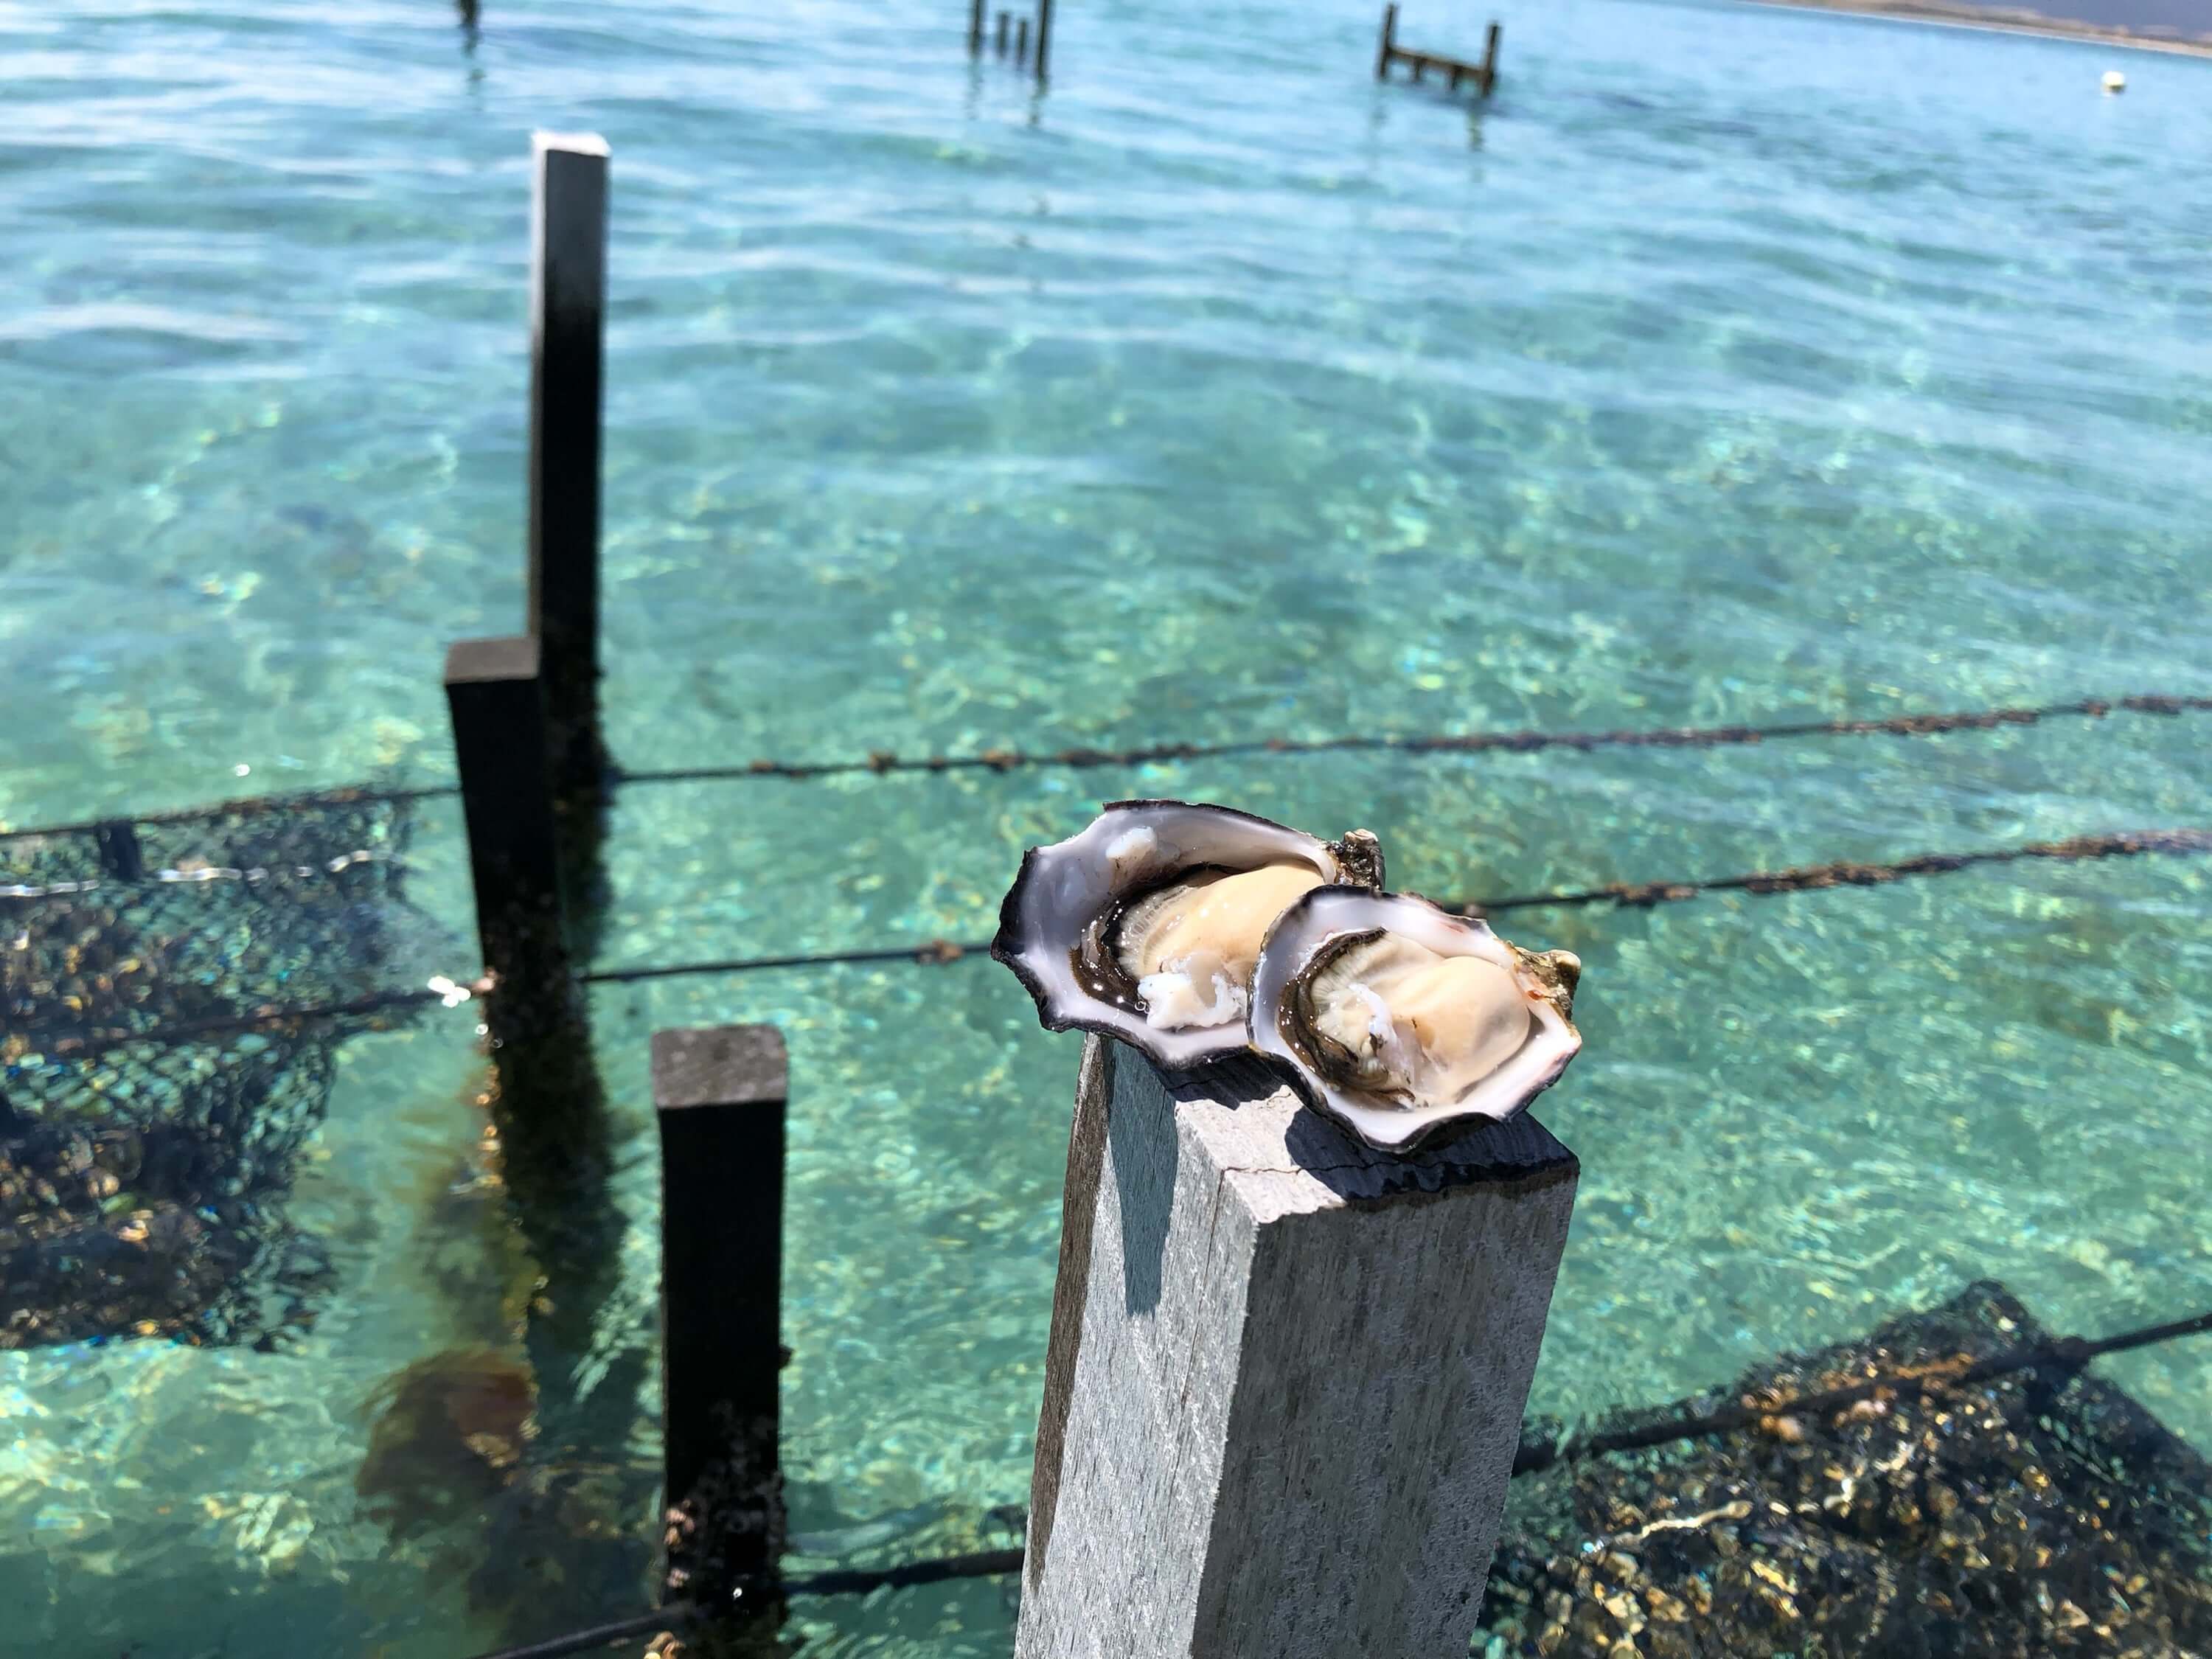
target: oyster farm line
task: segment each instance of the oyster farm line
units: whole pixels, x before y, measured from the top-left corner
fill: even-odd
[[[1191,13],[1144,0],[656,9],[372,0],[343,17],[229,0],[210,8],[0,15],[17,82],[0,215],[23,278],[0,326],[0,685],[15,715],[0,814],[0,1652],[771,1659],[2141,1659],[2212,1652],[2212,1254],[2197,1155],[2212,1133],[2212,616],[2207,590],[2211,63],[2118,49],[1701,0],[1603,0],[1474,14],[1301,1]]]

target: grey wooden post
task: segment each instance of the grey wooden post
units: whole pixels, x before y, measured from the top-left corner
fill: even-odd
[[[1486,98],[1494,87],[1501,33],[1500,24],[1494,21],[1488,24],[1480,76],[1481,91]]]
[[[547,722],[538,641],[528,635],[459,641],[449,649],[443,677],[452,722],[483,962],[497,982],[489,1007],[501,1042],[530,1039],[547,1022],[564,1016],[575,1000],[562,930],[554,810],[547,765]]]
[[[1380,48],[1377,59],[1376,76],[1379,80],[1387,78],[1395,47],[1395,31],[1398,9],[1395,0],[1386,5],[1382,28]]]
[[[1048,77],[1049,46],[1053,17],[1054,0],[1039,0],[1035,73],[1037,80],[1042,82]]]
[[[1026,64],[1028,60],[1028,52],[1030,23],[1027,16],[1017,20],[1014,58],[1018,64]]]
[[[1009,32],[1011,25],[1011,14],[1002,9],[998,13],[995,32],[995,49],[998,56],[1004,57],[1007,53]]]
[[[981,53],[983,32],[985,0],[970,0],[968,34],[968,49],[972,58]]]
[[[662,1279],[664,1485],[666,1502],[684,1512],[672,1539],[670,1588],[698,1595],[718,1611],[726,1609],[731,1580],[747,1580],[745,1607],[770,1612],[783,1528],[779,1462],[780,1304],[787,1065],[783,1041],[771,1025],[655,1031],[651,1039],[652,1087],[662,1152]]]
[[[604,326],[606,273],[608,146],[598,135],[534,134],[532,313],[532,357],[528,475],[529,627],[541,641],[556,793],[565,804],[597,803],[604,790],[605,761],[599,702],[599,549]]]
[[[1333,1659],[1351,1654],[1462,1659],[1475,1625],[1579,1171],[1573,1155],[1527,1115],[1402,1158],[1374,1152],[1306,1109],[1257,1063],[1234,1063],[1188,1080],[1165,1077],[1134,1053],[1094,1036],[1086,1042],[1077,1100],[1016,1646],[1017,1659]]]

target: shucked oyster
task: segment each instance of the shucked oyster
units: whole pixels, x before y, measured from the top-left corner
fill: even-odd
[[[1288,1063],[1309,1100],[1381,1149],[1404,1149],[1445,1121],[1471,1116],[1510,1118],[1558,1079],[1581,1045],[1570,1016],[1580,961],[1569,952],[1531,953],[1498,938],[1484,921],[1463,920],[1417,897],[1336,886],[1309,891],[1280,916],[1257,963],[1249,1011],[1253,1046]]]
[[[1029,851],[1004,904],[991,954],[1013,969],[1036,1002],[1047,1029],[1079,1028],[1120,1036],[1165,1066],[1187,1066],[1247,1048],[1245,1018],[1261,942],[1284,910],[1307,891],[1337,884],[1380,886],[1382,860],[1373,836],[1356,830],[1333,844],[1231,808],[1170,801],[1144,800],[1109,804],[1091,826],[1068,840]]]

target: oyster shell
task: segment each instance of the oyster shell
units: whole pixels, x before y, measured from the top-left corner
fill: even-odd
[[[1474,1116],[1509,1119],[1558,1079],[1581,1045],[1570,1015],[1581,963],[1570,952],[1531,953],[1498,938],[1485,922],[1458,917],[1419,897],[1338,886],[1312,889],[1284,911],[1265,943],[1254,979],[1249,1014],[1253,1047],[1288,1064],[1306,1098],[1378,1148],[1401,1151],[1447,1121]]]
[[[1186,1067],[1248,1048],[1245,1016],[1261,943],[1284,909],[1305,893],[1336,884],[1381,884],[1382,855],[1372,835],[1355,830],[1334,844],[1231,808],[1165,799],[1110,803],[1088,828],[1068,840],[1029,851],[1003,905],[992,955],[1012,969],[1036,1001],[1047,1030],[1083,1029],[1119,1036],[1164,1066]]]

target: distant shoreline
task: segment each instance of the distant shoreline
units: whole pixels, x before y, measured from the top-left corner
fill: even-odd
[[[2133,50],[2212,58],[2212,40],[2170,38],[2066,19],[2049,17],[2023,9],[1991,9],[1934,0],[1749,0],[1749,3],[1796,9],[1839,12],[1905,21],[2070,40]]]

